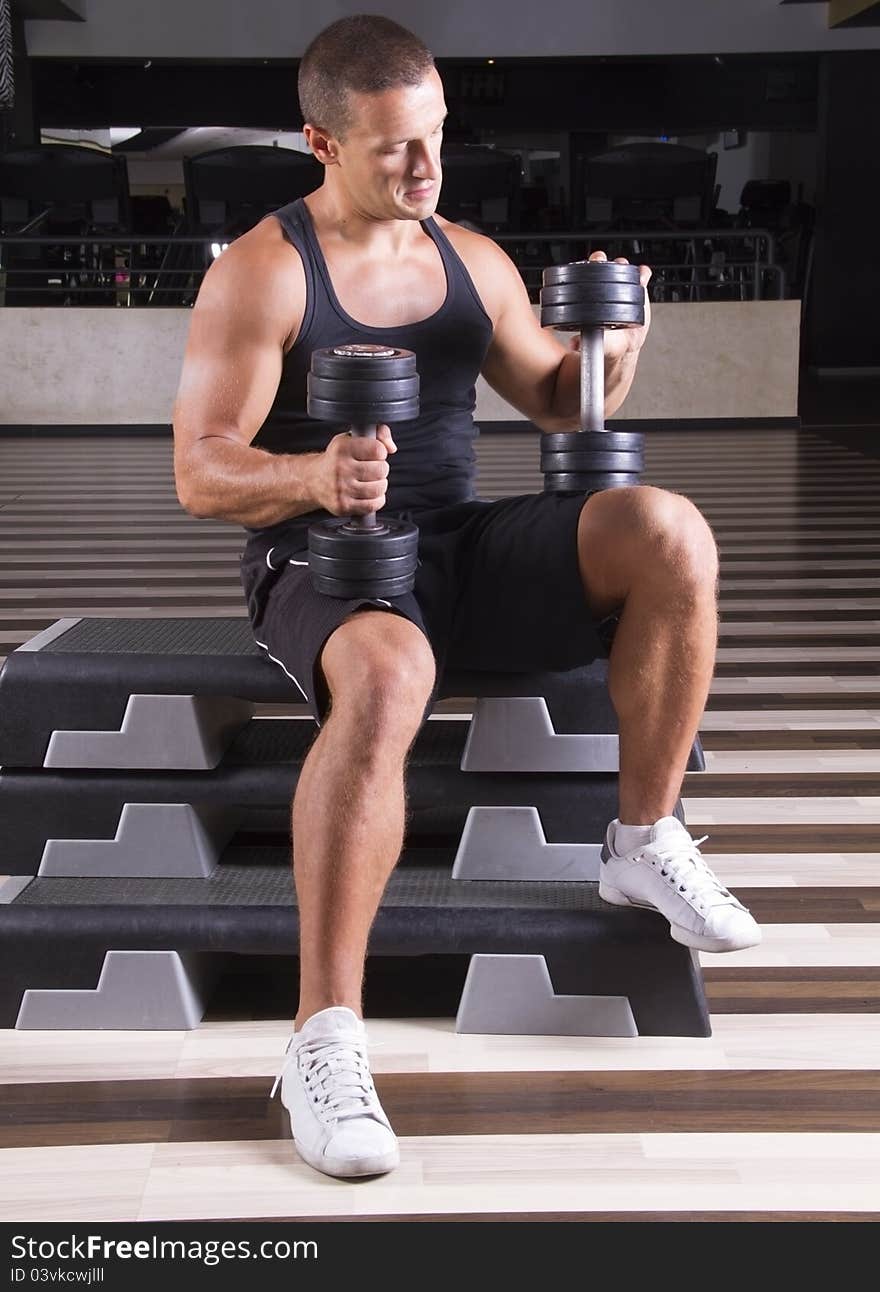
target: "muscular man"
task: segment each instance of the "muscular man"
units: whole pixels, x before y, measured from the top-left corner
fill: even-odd
[[[300,1000],[280,1079],[297,1147],[305,1161],[333,1176],[387,1172],[398,1162],[398,1144],[376,1094],[368,1066],[361,994],[369,929],[404,840],[404,765],[444,667],[518,671],[574,668],[606,653],[597,629],[602,619],[620,614],[610,656],[609,687],[620,730],[619,818],[608,825],[599,892],[609,901],[652,906],[669,918],[672,936],[694,949],[732,950],[761,940],[755,921],[714,877],[674,810],[712,677],[717,636],[717,551],[710,527],[688,498],[649,486],[482,501],[474,494],[474,384],[478,374],[544,432],[578,427],[579,357],[540,328],[514,265],[492,240],[433,215],[440,193],[444,94],[430,54],[418,38],[387,19],[361,15],[337,20],[314,40],[300,64],[299,91],[307,141],[326,174],[321,188],[273,213],[232,244],[208,271],[195,306],[174,416],[176,486],[181,505],[193,515],[240,523],[250,531],[241,571],[255,640],[305,695],[321,728],[301,771],[293,804],[294,874],[300,921]],[[306,418],[306,375],[314,349],[358,340],[415,350],[421,379],[421,416],[363,440]],[[415,520],[421,532],[415,590],[394,600],[329,598],[313,591],[307,566],[307,528],[317,517],[364,514],[383,508]],[[630,387],[650,319],[643,328],[605,333],[606,416],[615,413]]]

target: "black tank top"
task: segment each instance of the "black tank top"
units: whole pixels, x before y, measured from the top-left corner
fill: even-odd
[[[475,385],[494,330],[467,270],[440,227],[430,218],[421,223],[440,251],[448,286],[444,303],[431,317],[398,327],[367,327],[346,314],[335,294],[308,208],[301,198],[271,213],[281,223],[285,236],[299,251],[305,271],[306,306],[297,340],[285,356],[278,390],[269,414],[252,445],[274,453],[312,453],[324,450],[332,438],[347,427],[310,419],[306,412],[306,379],[313,350],[350,342],[371,342],[415,351],[420,379],[420,417],[391,427],[398,452],[388,456],[389,476],[384,512],[416,511],[466,500],[475,497]],[[328,515],[325,510],[316,510],[248,533],[270,540],[303,540],[309,524]]]

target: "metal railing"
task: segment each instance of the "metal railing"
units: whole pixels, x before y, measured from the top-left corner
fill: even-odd
[[[148,236],[92,233],[76,236],[31,235],[21,232],[0,236],[0,305],[63,305],[119,307],[192,306],[213,256],[211,235]],[[516,263],[533,301],[537,301],[544,267],[586,258],[594,250],[603,249],[611,260],[619,256],[652,266],[653,274],[649,291],[653,301],[755,300],[785,298],[786,278],[784,266],[777,264],[775,235],[762,229],[701,229],[668,231],[592,230],[588,232],[498,233],[490,236],[505,248]]]
[[[191,307],[213,257],[210,237],[185,235],[97,235],[89,233],[75,237],[0,235],[0,305],[155,306]]]
[[[786,275],[784,267],[777,263],[776,237],[769,230],[748,229],[640,230],[595,230],[579,232],[527,234],[516,233],[492,235],[495,241],[504,246],[518,267],[533,300],[537,300],[544,268],[549,264],[560,264],[586,258],[595,250],[604,250],[610,259],[621,257],[653,268],[649,291],[652,301],[680,301],[785,299]]]

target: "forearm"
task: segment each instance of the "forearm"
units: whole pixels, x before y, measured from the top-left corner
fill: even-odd
[[[580,353],[568,351],[564,356],[557,374],[551,417],[544,424],[545,430],[577,430],[580,426]],[[604,415],[607,420],[619,409],[628,394],[634,378],[638,360],[638,352],[633,352],[618,358],[605,360]]]
[[[320,508],[321,504],[313,496],[311,481],[311,465],[322,456],[318,453],[276,455],[219,435],[203,437],[190,452],[185,463],[175,463],[178,498],[186,510],[198,518],[224,520],[251,528],[263,528]]]
[[[629,392],[635,376],[639,352],[634,350],[614,360],[606,360],[605,369],[605,418],[609,419],[621,407]]]

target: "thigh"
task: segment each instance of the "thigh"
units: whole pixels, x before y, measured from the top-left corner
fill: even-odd
[[[489,504],[478,525],[473,528],[461,553],[461,573],[447,663],[450,668],[511,672],[570,669],[608,655],[605,622],[590,612],[579,567],[577,534],[581,510],[590,493],[574,494],[540,494],[514,497]]]
[[[265,561],[242,562],[241,576],[255,642],[268,659],[285,673],[297,692],[290,700],[306,700],[319,725],[326,715],[329,700],[328,687],[321,668],[321,655],[330,637],[353,615],[361,609],[382,610],[408,619],[428,638],[428,633],[418,604],[412,593],[389,600],[367,597],[340,599],[318,593],[313,587],[308,568],[308,552],[304,550],[287,555],[282,567],[264,574]]]

